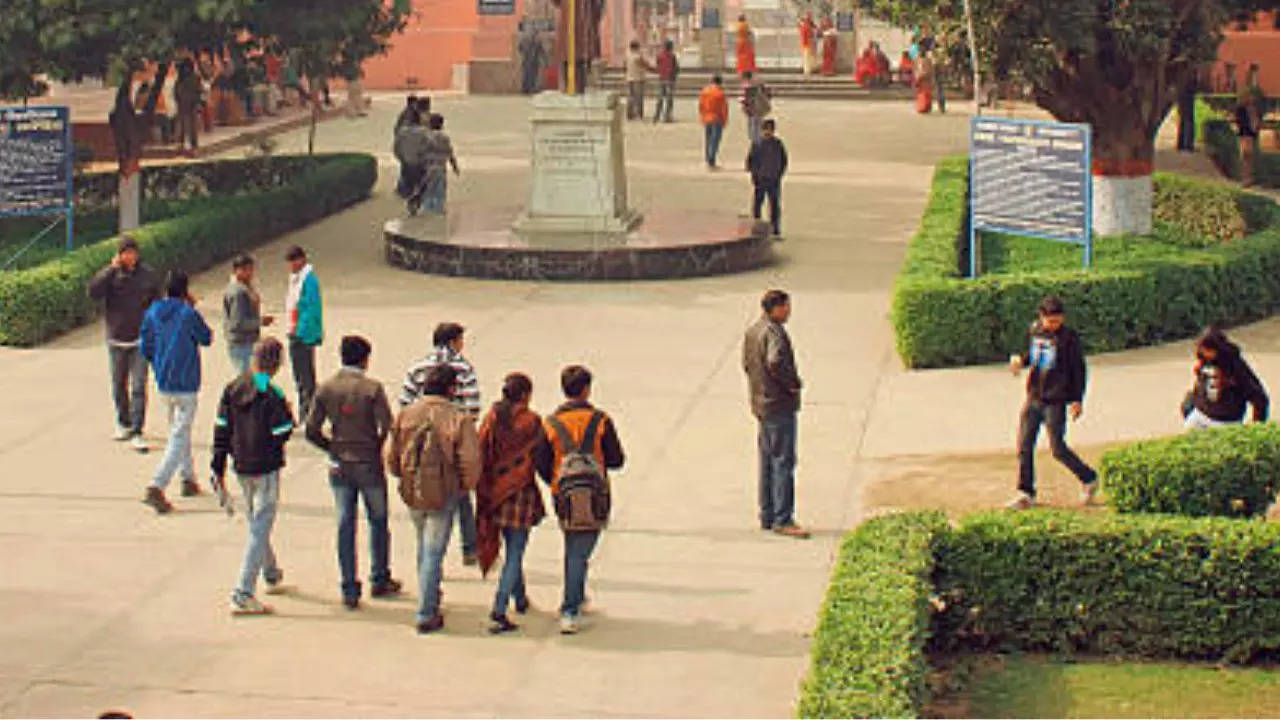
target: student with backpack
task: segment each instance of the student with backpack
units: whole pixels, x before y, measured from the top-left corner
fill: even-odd
[[[452,366],[443,363],[432,368],[427,376],[422,397],[401,411],[393,422],[385,454],[387,470],[399,480],[398,491],[410,510],[418,540],[420,604],[417,616],[417,630],[421,635],[443,630],[444,623],[440,608],[441,567],[457,508],[463,496],[476,488],[482,470],[477,433],[471,417],[457,408],[450,397],[456,382],[456,373]]]
[[[215,423],[211,469],[217,486],[223,486],[228,454],[232,457],[248,510],[249,535],[240,577],[231,597],[231,610],[234,615],[261,615],[273,612],[271,607],[259,602],[255,596],[257,577],[262,574],[268,586],[267,594],[275,594],[282,590],[283,573],[280,569],[270,539],[276,516],[279,493],[279,473],[285,463],[284,448],[294,428],[294,419],[282,390],[271,382],[282,362],[283,346],[275,338],[264,338],[254,346],[251,372],[238,377],[225,387],[220,400]]]
[[[625,458],[613,421],[589,402],[593,379],[588,368],[572,364],[561,372],[561,387],[568,401],[544,420],[544,437],[537,450],[536,463],[540,476],[551,485],[554,508],[564,534],[565,570],[563,599],[560,609],[560,633],[576,634],[581,628],[580,614],[584,600],[589,560],[608,521],[611,505],[608,471],[622,468]]]

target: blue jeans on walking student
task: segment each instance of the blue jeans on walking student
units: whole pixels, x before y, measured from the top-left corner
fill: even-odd
[[[116,421],[118,426],[129,430],[135,435],[139,435],[143,432],[147,402],[148,363],[142,355],[138,344],[126,345],[108,343],[109,371],[111,377],[113,401],[116,408]]]
[[[455,496],[447,501],[443,509],[436,511],[411,510],[411,516],[417,533],[417,559],[420,603],[417,616],[418,623],[427,622],[438,614],[440,602],[440,584],[442,576],[442,564],[452,528],[454,515],[457,511],[459,496]]]
[[[242,601],[255,595],[259,573],[268,584],[278,583],[282,577],[270,537],[276,519],[279,495],[279,473],[276,471],[262,475],[242,475],[238,477],[247,506],[249,534],[239,580],[232,597],[236,601]]]
[[[171,481],[175,473],[180,474],[183,481],[195,481],[195,471],[192,450],[192,427],[197,409],[197,395],[193,393],[162,393],[161,397],[166,407],[169,421],[169,435],[161,461],[154,474],[152,485],[163,491]]]
[[[715,167],[719,148],[722,139],[724,126],[717,123],[709,123],[704,125],[705,143],[705,157],[708,167]]]
[[[564,588],[563,599],[560,611],[563,616],[578,617],[585,598],[585,589],[588,572],[589,560],[598,542],[600,531],[564,531],[565,546],[564,553]]]
[[[341,591],[344,598],[359,598],[363,591],[358,578],[356,543],[358,501],[363,498],[369,531],[371,566],[370,583],[375,590],[389,581],[391,577],[389,566],[390,538],[388,523],[388,493],[386,477],[381,466],[375,463],[335,462],[330,469],[330,484],[334,495],[338,521],[337,552],[341,577]]]
[[[796,462],[797,418],[795,412],[782,415],[770,416],[760,419],[758,439],[759,455],[759,502],[761,527],[765,529],[794,525],[794,473]]]
[[[242,343],[228,342],[228,356],[231,362],[234,372],[241,374],[247,373],[250,367],[253,353],[254,343]]]
[[[504,546],[504,562],[495,595],[493,614],[505,615],[510,602],[513,598],[518,608],[528,603],[523,568],[523,560],[530,535],[530,528],[501,528]]]
[[[456,510],[461,544],[464,555],[475,555],[477,548],[477,531],[475,513],[471,492],[464,492],[459,496]]]

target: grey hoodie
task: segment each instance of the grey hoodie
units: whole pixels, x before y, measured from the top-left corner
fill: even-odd
[[[260,298],[252,289],[233,278],[226,288],[223,299],[224,315],[224,329],[229,344],[249,344],[256,343],[260,336],[261,324]]]

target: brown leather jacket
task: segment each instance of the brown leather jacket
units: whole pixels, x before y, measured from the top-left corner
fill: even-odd
[[[801,379],[798,374],[790,338],[784,327],[764,315],[747,330],[743,345],[743,366],[748,379],[750,401],[753,414],[758,418],[773,417],[797,412],[800,404]]]
[[[457,410],[449,399],[441,396],[429,395],[402,410],[393,422],[386,448],[385,457],[387,470],[394,476],[402,477],[401,457],[416,429],[429,422],[442,433],[441,446],[451,453],[450,471],[440,492],[431,495],[447,499],[464,491],[474,490],[480,479],[482,464],[477,433],[473,419],[468,415]],[[439,510],[445,508],[443,504],[439,507],[426,509]]]
[[[382,384],[366,376],[364,372],[350,368],[343,368],[332,378],[320,386],[311,405],[306,424],[306,437],[310,442],[329,453],[332,459],[344,462],[380,464],[382,447],[392,422],[390,407]],[[323,434],[326,421],[330,424],[330,436]]]

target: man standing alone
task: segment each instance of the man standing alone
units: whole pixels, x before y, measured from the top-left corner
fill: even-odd
[[[260,338],[261,327],[272,324],[274,317],[261,314],[261,297],[253,284],[255,265],[253,258],[247,255],[240,255],[232,261],[232,277],[224,293],[223,303],[224,313],[224,330],[226,337],[229,357],[235,371],[240,375],[249,371],[254,346]]]
[[[656,125],[661,120],[668,123],[674,122],[672,117],[676,83],[679,71],[679,65],[674,49],[674,43],[670,40],[666,40],[664,45],[656,60],[656,68],[659,79],[659,92],[653,121]]]
[[[323,341],[322,299],[319,282],[304,250],[296,245],[287,250],[285,258],[291,270],[286,301],[286,313],[288,320],[289,355],[298,395],[298,417],[306,417],[316,386],[315,350]]]
[[[142,436],[147,402],[146,392],[148,376],[147,363],[139,348],[140,327],[147,307],[160,296],[159,281],[154,272],[141,261],[137,241],[129,235],[123,235],[118,244],[118,250],[108,266],[96,274],[87,285],[90,298],[102,301],[104,306],[106,335],[113,398],[116,409],[116,441],[131,440],[136,451],[146,452],[148,448]]]
[[[801,381],[798,374],[790,338],[784,327],[791,314],[790,296],[782,290],[769,290],[762,299],[763,316],[746,331],[743,347],[743,364],[748,380],[751,409],[759,424],[759,507],[761,528],[781,535],[800,539],[809,538],[809,533],[797,525],[794,518],[794,473],[796,462],[797,416],[800,404]]]
[[[781,235],[780,228],[781,208],[780,203],[781,181],[787,170],[788,158],[785,146],[775,133],[775,120],[769,119],[762,124],[762,136],[759,142],[755,143],[749,152],[746,165],[751,175],[754,191],[752,207],[753,218],[757,220],[761,219],[761,209],[765,198],[769,203],[770,224],[773,236],[777,237]]]
[[[705,158],[708,168],[714,170],[717,166],[716,162],[719,148],[723,135],[723,131],[728,119],[728,105],[722,85],[723,81],[719,73],[713,75],[712,82],[701,91],[699,102],[699,111],[704,128],[705,140]]]

